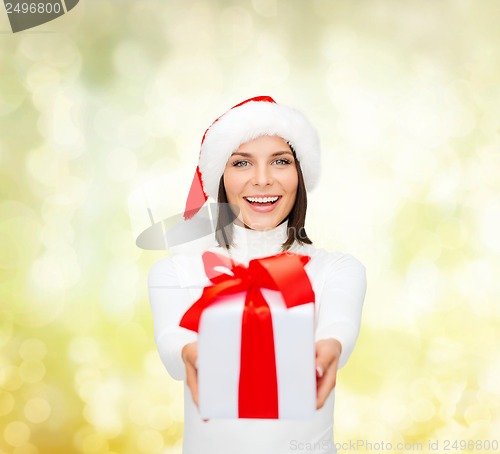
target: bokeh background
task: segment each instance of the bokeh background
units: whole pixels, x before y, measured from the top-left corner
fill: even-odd
[[[355,354],[339,374],[335,419],[336,442],[393,443],[392,452],[432,451],[427,443],[468,440],[467,451],[495,452],[486,440],[500,439],[500,195],[500,27],[500,3],[495,0],[364,0],[124,1],[82,2],[67,15],[35,29],[13,35],[2,4],[0,16],[0,454],[75,453],[180,453],[183,429],[182,384],[169,378],[156,353],[147,290],[147,271],[167,251],[141,251],[134,242],[146,219],[148,203],[157,216],[180,213],[193,175],[202,133],[217,116],[247,97],[265,94],[305,112],[320,132],[324,152],[322,185],[310,195],[309,234],[318,246],[353,254],[366,265],[369,281],[361,333]],[[164,186],[157,201],[139,203],[133,194],[152,181]]]

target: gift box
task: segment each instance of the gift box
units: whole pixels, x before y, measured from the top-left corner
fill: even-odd
[[[181,326],[198,331],[198,375],[200,416],[205,419],[225,418],[312,419],[316,410],[316,386],[314,330],[314,293],[304,268],[310,257],[287,253],[250,261],[248,267],[232,262],[226,257],[208,252],[203,255],[205,270],[213,285],[205,287],[201,298],[188,310],[181,321]]]

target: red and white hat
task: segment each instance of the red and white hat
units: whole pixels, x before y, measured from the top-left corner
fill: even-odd
[[[217,201],[220,178],[223,174],[227,162],[233,152],[241,145],[249,141],[264,135],[276,135],[287,141],[294,150],[301,167],[307,191],[312,190],[317,184],[320,173],[320,148],[318,134],[306,118],[299,112],[294,109],[278,104],[269,96],[259,96],[247,100],[235,106],[216,120],[207,130],[203,136],[198,164],[187,200],[184,216],[186,220],[195,215],[210,196]]]

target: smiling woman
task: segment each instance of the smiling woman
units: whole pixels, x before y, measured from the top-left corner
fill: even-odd
[[[172,377],[185,382],[183,453],[188,454],[260,453],[281,454],[297,451],[297,443],[313,447],[310,452],[334,454],[333,431],[334,390],[338,368],[345,364],[354,347],[358,335],[366,284],[365,268],[359,261],[348,254],[332,253],[313,247],[305,231],[307,192],[314,187],[319,176],[319,141],[316,132],[301,113],[276,103],[270,97],[257,97],[237,105],[214,122],[204,135],[198,165],[186,204],[185,219],[195,217],[209,197],[219,200],[217,227],[212,246],[196,255],[179,254],[156,263],[149,275],[150,297],[155,324],[155,336],[162,361]]]

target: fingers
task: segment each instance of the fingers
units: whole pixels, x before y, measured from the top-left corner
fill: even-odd
[[[198,383],[197,370],[193,365],[188,362],[186,365],[186,381],[191,393],[193,401],[198,408]]]
[[[334,361],[326,371],[323,376],[318,378],[317,383],[317,409],[322,408],[332,390],[333,390],[336,384],[337,366],[337,361]]]
[[[341,343],[334,339],[325,339],[317,342],[316,345],[316,366],[317,388],[317,409],[321,408],[336,384],[336,380],[338,365],[338,361],[341,351]]]
[[[182,350],[181,355],[186,367],[186,384],[190,390],[193,401],[199,411],[198,377],[198,351],[197,342],[193,342],[185,345]],[[202,419],[203,423],[207,423],[210,419]]]
[[[196,365],[197,365],[197,342],[188,344],[183,348],[182,353],[182,357],[185,363],[186,371],[186,383],[191,393],[193,401],[198,408],[198,374]]]

